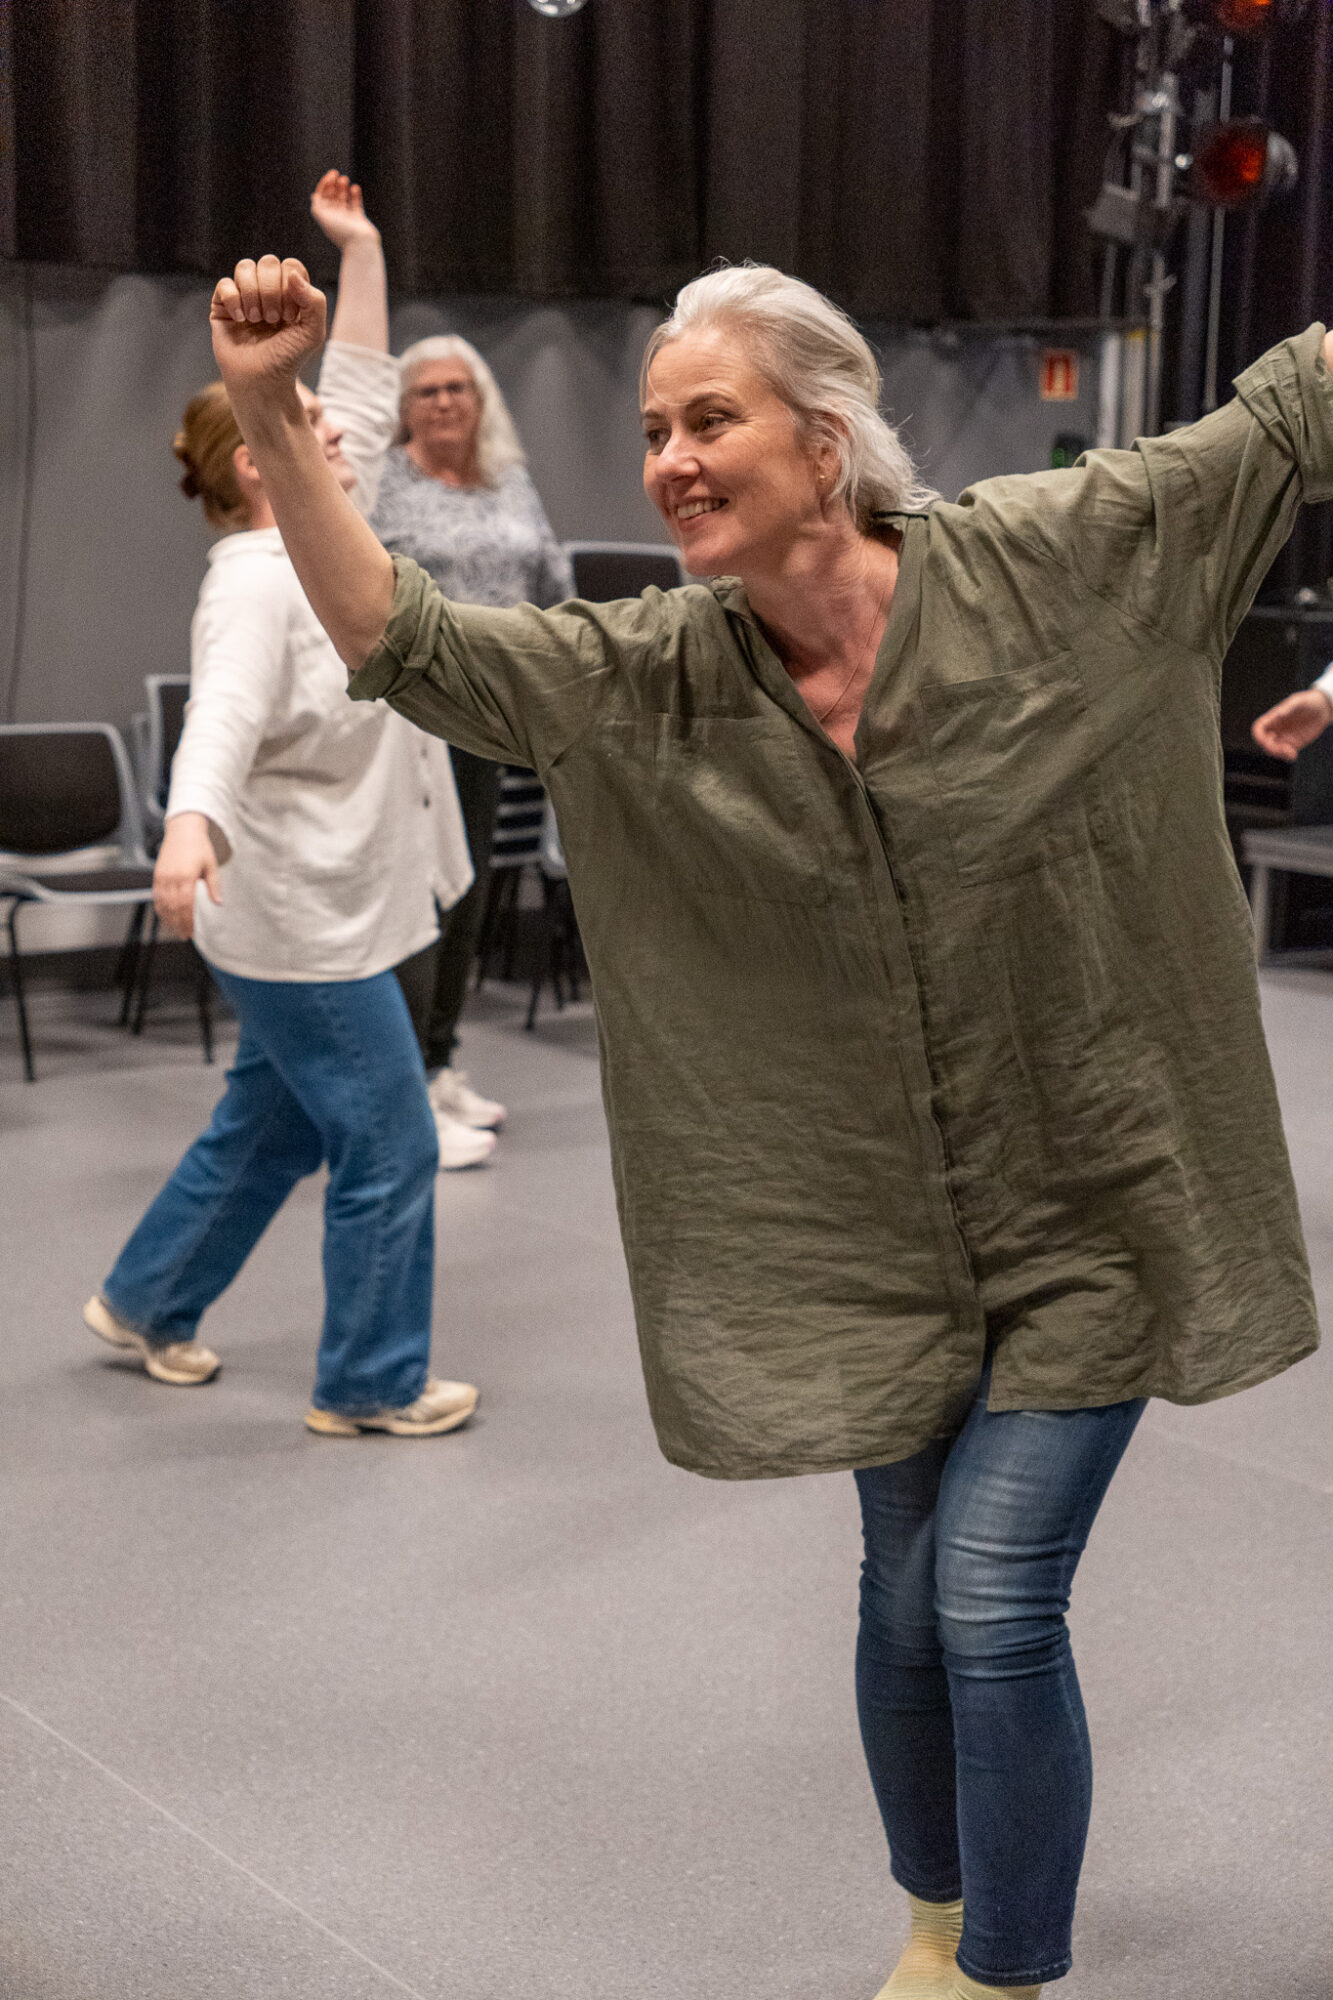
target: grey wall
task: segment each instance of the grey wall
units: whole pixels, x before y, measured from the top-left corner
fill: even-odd
[[[207,288],[194,282],[130,276],[110,279],[46,268],[30,273],[0,268],[0,707],[17,720],[100,718],[120,724],[142,703],[143,674],[186,669],[189,620],[209,540],[200,509],[180,496],[169,442],[187,396],[214,374],[207,332]],[[460,330],[485,353],[509,399],[555,529],[563,538],[661,540],[661,525],[641,494],[636,389],[639,353],[655,312],[609,301],[536,306],[499,299],[405,303],[393,314],[395,347],[437,330]],[[978,476],[1045,465],[1057,431],[1095,432],[1095,360],[1087,354],[1077,404],[1042,404],[1037,393],[1037,343],[1022,336],[913,334],[870,328],[884,361],[887,408],[906,428],[934,484],[951,496]],[[32,451],[22,630],[15,651],[26,442]]]

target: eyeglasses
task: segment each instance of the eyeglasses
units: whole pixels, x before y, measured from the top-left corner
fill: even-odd
[[[413,400],[422,401],[431,401],[443,399],[464,399],[476,393],[475,385],[471,380],[460,379],[432,385],[425,385],[413,388],[410,393]]]

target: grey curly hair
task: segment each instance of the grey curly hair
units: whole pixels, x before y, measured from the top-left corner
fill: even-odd
[[[872,350],[846,314],[811,286],[770,266],[748,263],[711,270],[681,288],[669,318],[653,330],[646,347],[639,381],[642,401],[652,360],[666,344],[685,334],[716,326],[737,328],[748,340],[755,366],[792,411],[805,438],[834,448],[838,470],[831,497],[842,497],[863,533],[877,514],[923,509],[939,496],[922,481],[898,433],[879,411],[880,371]]]

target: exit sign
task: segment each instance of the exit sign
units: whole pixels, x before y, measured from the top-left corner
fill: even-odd
[[[1040,363],[1040,394],[1043,401],[1070,401],[1078,399],[1079,357],[1075,350],[1047,349],[1042,352]]]

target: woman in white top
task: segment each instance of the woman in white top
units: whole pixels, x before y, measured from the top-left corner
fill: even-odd
[[[154,892],[158,912],[173,930],[194,938],[242,1024],[236,1060],[213,1118],[139,1223],[84,1317],[92,1329],[168,1384],[201,1384],[217,1374],[219,1359],[194,1338],[201,1315],[230,1282],[297,1180],[328,1162],[324,1241],[325,1311],[308,1428],[325,1435],[432,1435],[458,1427],[476,1406],[471,1385],[429,1379],[436,1137],[420,1055],[393,968],[437,934],[437,912],[464,893],[472,876],[447,754],[388,711],[354,710],[345,699],[345,671],[304,597],[220,382],[193,398],[175,448],[187,469],[182,485],[224,535],[214,548],[192,626],[192,694],[173,772]],[[311,425],[341,485],[368,512],[397,417],[398,371],[388,353],[386,293],[380,238],[345,176],[327,173],[311,198],[315,219],[342,251],[338,308],[317,394],[301,391]]]

